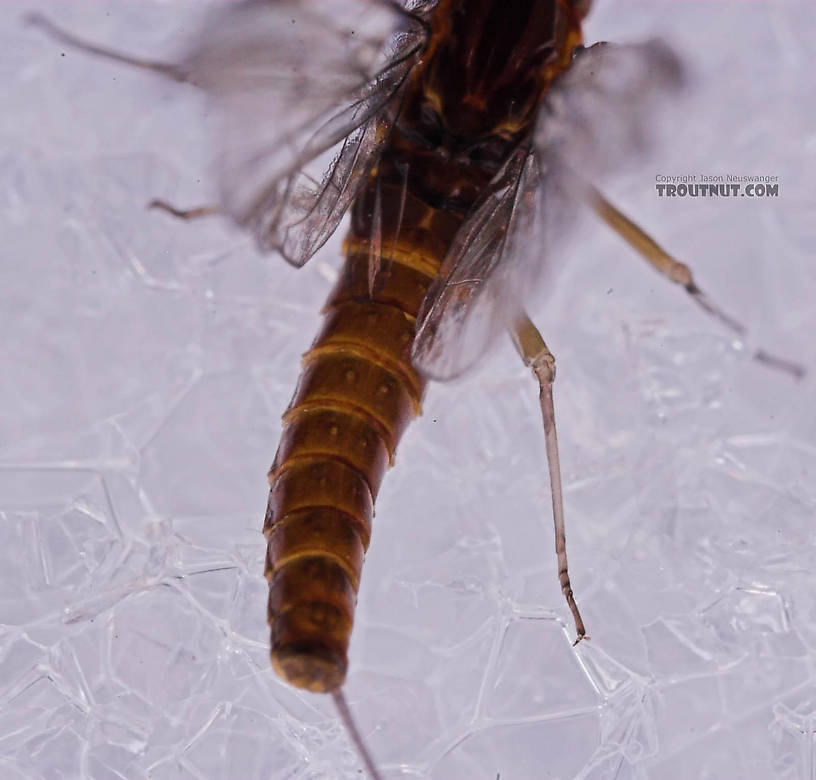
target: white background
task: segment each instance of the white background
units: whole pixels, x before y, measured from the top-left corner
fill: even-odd
[[[576,647],[557,583],[536,387],[508,344],[463,382],[431,388],[423,417],[410,428],[381,493],[358,606],[347,695],[380,767],[388,778],[660,780],[813,780],[814,765],[816,608],[816,413],[813,402],[816,181],[812,51],[816,22],[813,2],[608,2],[600,2],[587,25],[587,40],[633,41],[658,34],[673,42],[691,71],[692,87],[674,108],[653,155],[609,187],[618,203],[696,271],[700,285],[748,324],[754,341],[809,365],[812,377],[798,384],[751,363],[746,350],[647,267],[602,225],[590,224],[564,259],[564,278],[536,317],[558,361],[556,400],[563,464],[572,580],[593,640]],[[217,220],[185,225],[143,208],[156,195],[190,206],[213,200],[214,185],[206,170],[206,103],[193,89],[67,51],[17,23],[22,10],[38,8],[90,38],[169,60],[202,11],[201,2],[6,2],[0,4],[0,323],[0,777],[11,779],[191,780],[356,778],[361,769],[327,699],[286,688],[268,668],[262,526],[269,467],[299,368],[339,261],[339,236],[301,272],[255,252],[250,242]],[[782,179],[776,200],[658,199],[655,174],[775,174]]]

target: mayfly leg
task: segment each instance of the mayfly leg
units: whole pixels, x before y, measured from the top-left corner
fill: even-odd
[[[574,646],[587,637],[583,620],[575,600],[569,577],[566,546],[563,496],[553,397],[553,387],[555,376],[555,359],[532,321],[524,314],[512,329],[512,335],[516,348],[527,366],[531,368],[539,384],[539,394],[545,437],[546,452],[550,481],[559,582],[575,623],[576,635]]]
[[[23,16],[24,23],[41,30],[52,39],[69,47],[82,52],[140,69],[150,71],[182,83],[189,81],[188,76],[180,66],[176,64],[140,58],[81,39],[56,24],[42,14],[31,12]],[[166,201],[159,199],[155,199],[146,205],[148,209],[155,209],[164,211],[179,219],[190,220],[216,215],[221,212],[217,206],[209,205],[186,209],[181,209]]]
[[[688,266],[674,258],[667,252],[648,234],[608,201],[596,188],[589,188],[589,203],[599,217],[648,261],[651,266],[669,280],[683,287],[692,298],[703,310],[741,338],[745,338],[747,331],[746,327],[728,314],[711,300],[697,285]],[[763,365],[786,373],[798,380],[803,378],[806,372],[803,366],[797,363],[775,355],[759,347],[752,353],[752,358]]]
[[[154,199],[148,203],[147,208],[159,210],[163,211],[179,219],[186,220],[193,220],[205,217],[214,216],[221,213],[219,207],[214,205],[208,205],[186,209],[181,209],[164,200],[158,199]]]
[[[150,71],[182,83],[188,81],[188,76],[178,64],[154,61],[137,57],[86,41],[61,28],[43,15],[35,12],[30,12],[23,16],[23,23],[40,29],[53,39],[72,48],[86,53],[133,67]]]

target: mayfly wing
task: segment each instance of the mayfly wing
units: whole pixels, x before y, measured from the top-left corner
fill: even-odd
[[[253,154],[243,158],[240,150],[228,147],[219,160],[219,177],[223,210],[252,232],[261,250],[277,250],[287,261],[296,266],[304,265],[333,233],[355,196],[388,137],[389,122],[383,111],[407,71],[404,64],[383,75],[389,79],[388,89],[355,102],[306,136],[308,143],[294,152],[290,162],[278,171],[269,171],[267,179],[258,179],[255,191],[248,190],[249,181],[241,173],[252,166]],[[324,153],[341,143],[339,152],[326,162]],[[256,161],[260,164],[264,157],[263,147]],[[238,201],[243,195],[248,198],[242,206]]]
[[[416,365],[432,378],[449,380],[476,364],[501,332],[515,323],[527,300],[553,282],[554,251],[577,223],[576,217],[589,197],[586,182],[598,183],[647,148],[649,117],[661,101],[681,83],[681,69],[675,56],[665,44],[655,41],[632,45],[599,44],[577,51],[572,66],[557,80],[543,102],[529,148],[520,147],[492,182],[487,194],[460,229],[442,267],[440,279],[429,291],[418,321],[413,356]]]
[[[221,210],[253,234],[262,250],[277,250],[292,264],[302,266],[333,232],[387,139],[388,110],[424,42],[424,30],[415,18],[394,3],[372,0],[250,0],[219,9],[209,18],[181,65],[189,81],[207,91],[214,100],[219,121],[216,162]]]
[[[535,146],[543,153],[557,157],[567,168],[597,184],[598,180],[618,171],[634,157],[646,151],[654,134],[652,128],[661,105],[683,85],[682,66],[671,48],[661,41],[654,40],[643,43],[626,45],[601,42],[577,51],[571,66],[558,80],[542,105],[534,135]]]
[[[536,270],[534,262],[519,261],[527,249],[518,242],[527,240],[532,244],[540,223],[538,219],[543,200],[544,186],[540,161],[532,149],[519,148],[495,177],[486,195],[458,232],[441,268],[439,278],[428,292],[419,316],[412,356],[415,365],[430,377],[443,380],[456,377],[475,364],[504,326],[511,324],[512,312],[522,292],[519,270]]]

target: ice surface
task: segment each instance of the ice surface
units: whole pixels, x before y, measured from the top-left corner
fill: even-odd
[[[213,199],[205,152],[207,108],[195,90],[66,51],[17,22],[22,10],[38,8],[91,38],[170,59],[202,2],[6,2],[0,4],[0,219],[2,224],[0,382],[0,777],[4,780],[310,780],[360,777],[360,766],[328,700],[283,686],[268,667],[261,523],[279,424],[338,262],[338,240],[300,272],[255,253],[248,241],[215,219],[187,226],[143,208],[153,196],[195,206]],[[456,384],[431,388],[424,415],[409,431],[381,495],[352,641],[348,699],[386,777],[504,780],[814,780],[816,725],[816,419],[812,377],[799,385],[754,365],[740,346],[598,224],[572,248],[560,286],[536,315],[559,364],[556,392],[572,578],[593,641],[571,648],[572,628],[557,585],[536,387],[508,345],[476,374]],[[748,323],[756,340],[815,368],[816,136],[812,92],[816,7],[811,3],[605,1],[590,18],[587,38],[632,41],[659,34],[673,42],[689,66],[694,86],[675,110],[653,156],[617,182],[609,195],[696,270],[700,285]],[[778,200],[667,200],[655,196],[655,174],[728,173],[780,175]]]

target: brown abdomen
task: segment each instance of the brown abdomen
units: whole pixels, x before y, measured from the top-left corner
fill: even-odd
[[[270,586],[268,610],[273,667],[286,680],[297,687],[328,693],[343,684],[347,666],[347,653],[364,555],[370,540],[374,504],[383,475],[410,420],[419,413],[425,383],[410,362],[417,312],[460,220],[382,183],[382,270],[369,290],[370,214],[365,194],[355,206],[352,230],[346,242],[347,259],[337,285],[325,306],[323,327],[304,359],[304,366],[295,395],[285,415],[282,439],[269,476],[271,488],[264,530],[268,543],[265,572]]]

